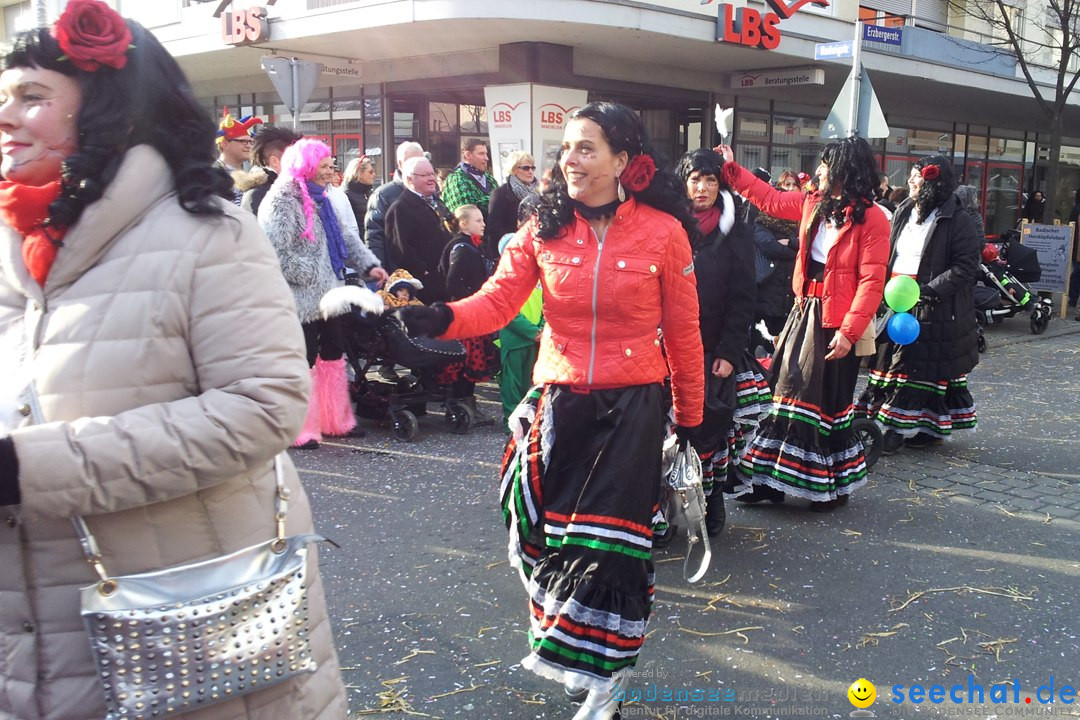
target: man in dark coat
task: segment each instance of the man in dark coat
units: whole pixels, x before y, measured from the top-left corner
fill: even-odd
[[[250,172],[250,180],[247,187],[237,186],[244,190],[241,207],[257,215],[262,200],[280,172],[281,158],[286,148],[304,136],[281,126],[263,125],[255,135],[251,152],[252,158],[258,167]]]
[[[388,254],[386,228],[386,215],[390,207],[401,195],[405,187],[401,169],[407,160],[424,156],[423,148],[418,142],[407,141],[400,144],[396,150],[396,169],[392,181],[381,185],[370,194],[364,222],[364,241],[380,260],[389,274],[398,268],[393,264]]]
[[[451,237],[449,229],[453,226],[454,217],[437,196],[436,174],[430,162],[422,156],[408,159],[403,166],[404,189],[387,211],[385,223],[387,260],[395,269],[404,268],[423,283],[424,287],[417,295],[426,304],[448,300],[445,282],[438,269],[443,251]]]

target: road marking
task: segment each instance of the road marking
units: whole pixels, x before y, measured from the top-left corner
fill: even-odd
[[[500,464],[496,463],[462,458],[437,456],[433,455],[359,445],[324,441],[322,445],[363,451],[378,454],[428,460],[496,469],[500,469]]]

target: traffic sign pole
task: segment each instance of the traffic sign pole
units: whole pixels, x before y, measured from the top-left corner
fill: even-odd
[[[859,130],[858,126],[860,101],[861,77],[862,73],[861,64],[861,52],[863,29],[863,21],[857,21],[855,25],[855,33],[853,42],[852,67],[852,80],[853,84],[851,96],[850,119],[849,132],[851,137],[857,135]]]

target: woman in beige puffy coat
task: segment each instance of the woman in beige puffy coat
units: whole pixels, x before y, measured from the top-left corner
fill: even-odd
[[[0,694],[0,720],[103,720],[106,704],[80,617],[79,589],[97,580],[80,547],[71,518],[82,516],[100,544],[105,567],[114,575],[146,572],[218,557],[274,537],[275,485],[272,460],[299,431],[305,415],[308,374],[295,306],[271,247],[252,216],[215,197],[230,189],[230,179],[211,167],[213,126],[191,94],[177,65],[148,31],[119,17],[97,0],[71,0],[54,33],[42,29],[20,34],[0,73],[0,148],[5,182],[0,183]],[[347,711],[317,566],[310,566],[311,648],[317,671],[184,715],[192,720],[344,720]],[[289,535],[312,530],[311,511],[293,466],[285,459]],[[100,45],[92,58],[62,30],[92,27],[114,33],[114,53]],[[94,13],[101,22],[86,23],[86,13]]]

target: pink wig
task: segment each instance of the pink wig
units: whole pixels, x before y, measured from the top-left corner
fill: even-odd
[[[284,150],[281,159],[281,175],[288,181],[293,181],[299,186],[303,202],[303,209],[306,222],[305,229],[301,236],[312,242],[316,241],[313,231],[314,206],[306,185],[307,180],[314,181],[317,176],[319,163],[331,154],[331,149],[324,142],[311,138],[302,138]]]

